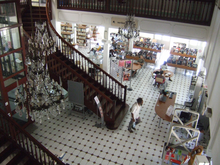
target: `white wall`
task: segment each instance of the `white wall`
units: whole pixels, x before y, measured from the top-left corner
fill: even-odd
[[[203,26],[188,24],[174,22],[149,19],[148,19],[136,17],[134,18],[138,20],[138,27],[140,27],[140,31],[142,32],[166,35],[174,37],[178,37],[202,41],[206,41],[208,37],[209,26]],[[57,16],[56,21],[63,22],[75,23],[80,24],[94,25],[99,26],[103,26],[106,28],[118,28],[111,25],[111,18],[114,17],[118,17],[125,18],[125,16],[114,15],[108,14],[104,14],[88,12],[82,12],[67,10],[57,10]]]
[[[219,98],[220,96],[220,85],[219,87],[220,81],[220,11],[216,6],[214,14],[215,12],[214,20],[212,21],[210,33],[209,35],[210,37],[207,44],[208,46],[206,54],[207,54],[205,62],[205,66],[207,71],[206,81],[208,88],[208,98],[207,105],[212,108],[212,116],[210,119],[210,123],[211,139],[209,145],[209,149],[213,151],[212,152],[213,164],[215,165],[219,164],[220,160],[219,154],[220,152],[220,147],[219,142],[220,136],[220,132],[219,128],[220,124],[220,108],[219,110],[220,104]]]

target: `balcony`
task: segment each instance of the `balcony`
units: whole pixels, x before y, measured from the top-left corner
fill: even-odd
[[[133,14],[137,17],[139,17],[155,19],[171,21],[186,23],[201,25],[210,26],[215,4],[215,0],[58,0],[57,7],[59,9],[76,10],[83,11],[96,12],[110,14],[126,15],[127,13]]]

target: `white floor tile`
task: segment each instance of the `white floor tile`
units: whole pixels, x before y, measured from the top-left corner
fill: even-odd
[[[154,65],[149,64],[139,72],[137,77],[133,78],[131,82],[132,91],[127,91],[127,98],[126,102],[130,106],[135,102],[138,97],[142,97],[144,101],[140,114],[142,121],[142,123],[136,126],[136,131],[131,134],[127,130],[130,119],[130,113],[128,112],[117,130],[109,130],[106,128],[101,129],[94,127],[96,121],[100,121],[94,113],[92,116],[87,115],[84,121],[81,116],[76,114],[68,109],[62,112],[61,116],[53,117],[49,120],[44,120],[43,124],[35,123],[29,126],[26,130],[32,134],[35,138],[43,143],[48,148],[61,150],[61,152],[67,152],[64,157],[65,163],[68,163],[72,165],[80,163],[81,164],[103,164],[107,165],[116,164],[124,164],[129,165],[138,164],[157,165],[161,163],[162,148],[164,143],[167,139],[168,133],[169,123],[165,121],[161,120],[161,124],[158,129],[159,119],[158,115],[153,122],[152,120],[155,114],[154,109],[157,98],[159,94],[159,90],[152,85],[154,81],[151,76]],[[173,82],[168,82],[167,90],[177,92],[176,103],[183,104],[188,99],[189,89],[192,73],[187,74],[185,75],[184,70],[178,68],[176,73],[172,78]],[[130,87],[130,82],[124,80],[123,84]],[[79,49],[85,53],[89,51],[83,48]],[[175,68],[169,67],[173,72]]]

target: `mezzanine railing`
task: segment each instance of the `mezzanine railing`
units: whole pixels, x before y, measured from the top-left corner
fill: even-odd
[[[151,18],[156,19],[172,21],[210,26],[211,21],[215,4],[215,0],[57,0],[57,9],[64,9],[75,10],[95,12],[115,14],[124,15],[129,14],[133,14],[137,17]]]

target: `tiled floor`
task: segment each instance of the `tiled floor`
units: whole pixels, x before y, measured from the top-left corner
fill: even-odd
[[[82,120],[82,115],[70,110],[70,104],[62,114],[49,120],[45,119],[42,124],[36,123],[30,125],[27,129],[30,133],[44,145],[51,150],[62,153],[66,153],[63,159],[65,163],[68,163],[72,165],[79,164],[83,165],[98,164],[110,165],[117,164],[131,165],[136,164],[152,165],[161,164],[162,149],[164,142],[167,142],[169,122],[162,121],[158,129],[159,117],[156,117],[154,121],[152,121],[155,113],[154,108],[159,92],[157,88],[153,87],[153,80],[151,77],[151,73],[154,68],[154,64],[148,64],[145,68],[140,71],[136,77],[132,79],[131,84],[132,91],[127,91],[127,102],[130,106],[135,102],[138,97],[143,97],[144,103],[140,113],[142,119],[142,123],[136,126],[137,130],[133,133],[131,133],[127,130],[130,119],[130,115],[129,111],[117,130],[110,130],[105,127],[103,128],[98,128],[94,126],[96,122],[100,122],[100,121],[95,114],[90,116],[86,113],[86,119]],[[177,93],[176,103],[183,104],[187,99],[192,72],[185,73],[183,69],[177,69],[176,73],[172,78],[172,82],[168,81],[168,85],[167,90],[171,90]],[[122,82],[129,87],[131,82]],[[174,71],[174,68],[169,68],[169,70]]]

